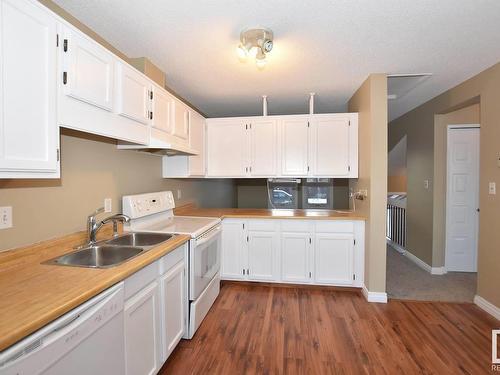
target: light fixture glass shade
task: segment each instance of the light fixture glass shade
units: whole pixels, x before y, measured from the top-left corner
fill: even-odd
[[[265,56],[262,58],[258,58],[255,60],[256,64],[256,65],[259,69],[263,69],[266,65],[267,64],[267,60],[266,60]]]
[[[249,49],[249,55],[253,58],[254,58],[258,55],[260,48],[255,46],[254,46]]]
[[[248,52],[246,48],[244,47],[245,46],[239,45],[237,49],[237,54],[239,59],[242,60],[246,60],[248,56]]]

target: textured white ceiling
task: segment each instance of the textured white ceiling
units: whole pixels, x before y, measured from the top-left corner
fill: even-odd
[[[486,68],[500,61],[500,0],[341,0],[184,0],[180,1],[160,0],[54,0],[60,5],[94,30],[127,55],[133,57],[147,56],[167,73],[167,85],[210,116],[261,115],[261,94],[268,94],[269,114],[306,113],[309,92],[316,92],[316,112],[344,111],[348,100],[370,73],[433,73],[432,77],[401,98],[390,102],[390,119],[395,118]],[[240,63],[235,52],[241,30],[253,26],[263,26],[273,29],[275,36],[275,47],[264,70],[258,70],[252,62]]]

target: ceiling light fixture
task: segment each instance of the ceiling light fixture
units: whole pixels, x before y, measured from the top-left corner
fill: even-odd
[[[257,66],[260,69],[264,68],[267,62],[267,54],[273,49],[273,33],[271,30],[264,28],[253,28],[244,30],[240,34],[240,43],[237,50],[239,58],[244,61],[249,57],[254,58]]]

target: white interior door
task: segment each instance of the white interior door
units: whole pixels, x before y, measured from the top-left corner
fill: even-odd
[[[480,130],[478,125],[468,125],[466,126],[452,126],[448,127],[447,160],[447,193],[446,226],[446,255],[445,266],[448,271],[477,272],[477,260],[479,192],[479,138]]]

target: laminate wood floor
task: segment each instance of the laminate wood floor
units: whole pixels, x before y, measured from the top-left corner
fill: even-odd
[[[162,369],[159,374],[386,374],[491,374],[491,329],[500,329],[499,322],[472,304],[403,301],[391,300],[386,304],[368,303],[359,291],[344,291],[316,287],[312,288],[224,282],[218,298],[192,340],[182,340]]]

